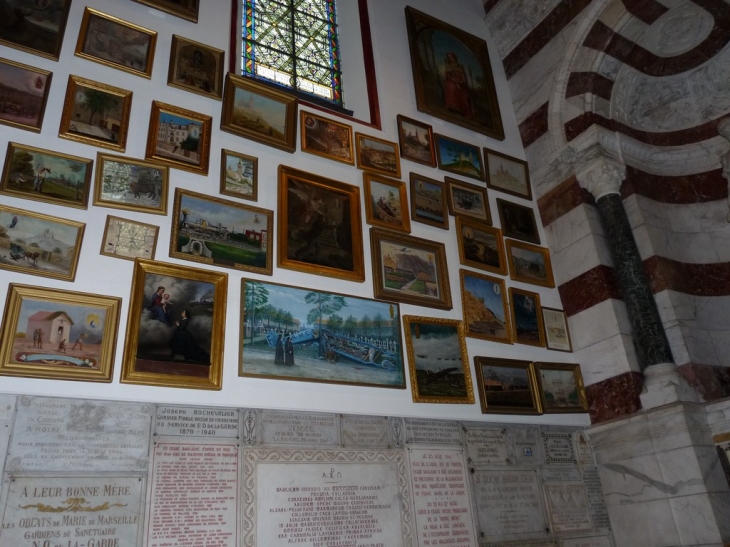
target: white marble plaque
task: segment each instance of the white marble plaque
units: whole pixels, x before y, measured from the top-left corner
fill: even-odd
[[[340,434],[339,419],[338,415],[279,411],[263,411],[261,423],[262,443],[268,444],[315,445],[340,445]]]
[[[506,465],[511,463],[509,458],[507,430],[502,428],[497,429],[481,428],[472,428],[466,430],[465,435],[466,439],[467,453],[472,464]]]
[[[233,444],[214,444],[168,443],[156,443],[153,455],[150,502],[146,528],[147,547],[168,547],[174,545],[204,545],[208,547],[238,547],[236,525],[238,501],[238,446]]]
[[[192,407],[158,405],[156,410],[155,433],[159,436],[176,436],[218,438],[236,438],[238,434],[238,409]]]
[[[244,545],[257,545],[269,547],[289,547],[293,544],[303,547],[370,547],[375,546],[400,547],[411,544],[409,500],[405,478],[405,465],[402,453],[393,452],[333,451],[280,451],[250,449],[245,454],[245,484],[254,493],[246,502],[243,512]]]
[[[549,433],[541,432],[545,454],[545,464],[572,464],[577,463],[574,454],[572,436],[570,433]]]
[[[562,547],[612,547],[611,539],[607,536],[597,536],[595,537],[573,538],[562,540]]]
[[[344,415],[341,417],[342,429],[342,442],[344,447],[357,446],[355,447],[390,448],[389,431],[389,422],[387,417],[365,416]]]
[[[579,469],[576,467],[553,467],[549,468],[542,468],[541,471],[542,477],[544,482],[577,482],[581,481],[581,475]]]
[[[594,464],[592,451],[588,437],[583,431],[578,431],[573,434],[575,447],[575,455],[578,463],[585,465],[590,465]]]
[[[437,444],[461,444],[461,439],[459,423],[454,421],[427,420],[417,419],[406,419],[406,443]]]
[[[610,522],[608,513],[603,495],[602,486],[599,473],[595,466],[583,467],[583,475],[582,479],[586,489],[590,505],[591,519],[595,530],[610,529]]]
[[[581,484],[551,484],[544,486],[552,525],[552,530],[556,533],[585,531],[592,529],[589,504],[585,486]]]
[[[16,400],[16,396],[6,395],[0,395],[0,422],[8,421],[12,421],[15,407]]]
[[[547,539],[543,540],[530,540],[509,542],[491,543],[487,543],[485,547],[558,547],[557,540]]]
[[[144,480],[139,476],[90,476],[80,477],[38,476],[30,477],[15,474],[6,484],[7,496],[0,531],[0,546],[16,547],[137,547],[141,522],[141,512],[144,502]]]
[[[489,539],[513,539],[522,535],[544,533],[547,528],[538,478],[536,470],[506,470],[484,470],[474,472],[473,478],[480,532]]]
[[[466,477],[466,470],[463,451],[459,449],[409,449],[409,457],[414,497],[415,527],[417,531],[418,545],[422,547],[447,545],[477,547]]]
[[[514,449],[513,457],[517,465],[536,466],[542,462],[542,440],[538,428],[517,428],[508,430],[508,434],[510,435]]]
[[[87,401],[53,398],[20,396],[18,400],[16,422],[5,472],[17,472],[31,470],[126,471],[146,470],[149,462],[148,455],[152,410],[152,405],[127,403]]]

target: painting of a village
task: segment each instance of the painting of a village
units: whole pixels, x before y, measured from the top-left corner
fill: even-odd
[[[485,159],[487,167],[487,180],[490,187],[528,199],[531,199],[532,195],[529,178],[529,174],[526,162],[513,158],[485,149]]]
[[[221,192],[227,194],[249,199],[256,199],[256,180],[257,162],[256,158],[251,157],[224,150],[223,155],[224,174],[223,175],[224,183]]]
[[[398,177],[400,176],[400,166],[398,158],[398,148],[396,144],[358,134],[357,141],[358,167],[384,173]]]
[[[462,270],[462,285],[463,289],[462,300],[464,320],[467,336],[491,340],[500,342],[511,343],[508,319],[504,293],[505,289],[503,280]]]
[[[0,60],[0,123],[4,123],[30,129],[36,131],[40,130],[45,103],[46,95],[51,78],[49,73],[21,65],[13,64]]]
[[[434,164],[434,155],[432,143],[430,127],[418,124],[399,118],[401,152],[403,156],[408,159],[430,165]]]
[[[405,388],[405,383],[401,343],[399,306],[393,303],[244,279],[242,290],[242,310],[240,375],[380,387]]]
[[[202,138],[203,125],[200,121],[166,112],[160,112],[155,143],[155,155],[196,165],[200,165],[202,160]]]
[[[234,96],[231,123],[242,128],[278,140],[285,140],[287,106],[283,103],[236,86]]]
[[[381,241],[381,254],[382,258],[384,287],[387,289],[409,294],[439,298],[439,287],[435,263],[436,258],[434,253],[385,241]]]

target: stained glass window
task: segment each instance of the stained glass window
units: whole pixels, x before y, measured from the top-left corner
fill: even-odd
[[[337,105],[342,105],[342,94],[338,38],[334,0],[242,0],[242,74],[271,81],[283,86],[321,98]]]

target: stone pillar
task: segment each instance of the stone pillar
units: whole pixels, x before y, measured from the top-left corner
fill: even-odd
[[[728,205],[728,212],[726,219],[730,224],[730,151],[727,151],[720,159],[723,171],[723,176],[728,182],[728,195],[727,199]],[[725,118],[718,123],[718,131],[726,140],[730,141],[730,118]]]

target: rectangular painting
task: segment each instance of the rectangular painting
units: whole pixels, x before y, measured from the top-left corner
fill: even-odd
[[[239,376],[306,381],[375,387],[405,388],[405,377],[400,327],[399,304],[247,279],[242,279],[241,350]]]
[[[207,175],[209,166],[212,117],[153,100],[152,105],[145,158],[198,174]]]
[[[526,161],[503,154],[484,147],[484,155],[487,172],[487,185],[489,188],[520,197],[528,200],[532,200],[532,192],[528,165]]]
[[[169,174],[169,168],[165,165],[157,163],[106,154],[99,152],[97,156],[93,205],[118,209],[129,210],[153,214],[166,215]]]
[[[448,187],[447,194],[449,211],[452,215],[470,217],[491,225],[492,221],[487,192],[485,188],[448,177],[444,179]]]
[[[133,261],[135,258],[154,259],[159,227],[156,226],[109,215],[106,220],[100,253],[101,255]]]
[[[525,241],[539,245],[541,243],[534,211],[531,207],[528,207],[498,198],[496,200],[502,230],[504,236]]]
[[[432,127],[429,125],[398,114],[397,119],[399,140],[401,157],[415,162],[434,167],[436,166]]]
[[[220,194],[256,201],[258,196],[258,158],[229,150],[222,149]]]
[[[121,298],[46,288],[10,284],[0,339],[0,375],[39,378],[101,382],[111,382],[121,302]]]
[[[410,173],[410,193],[411,217],[413,220],[447,230],[449,229],[449,217],[447,205],[446,187],[444,183],[436,180],[421,176],[415,173]]]
[[[513,342],[541,347],[545,346],[542,320],[542,315],[539,294],[511,287],[510,286],[509,291],[513,331]]]
[[[542,310],[546,341],[546,347],[550,350],[572,352],[572,346],[565,311],[551,308],[543,307]]]
[[[463,176],[482,181],[484,180],[484,169],[482,161],[481,152],[478,147],[471,144],[434,133],[435,147],[438,164],[439,169]]]
[[[404,182],[364,172],[364,187],[367,222],[372,225],[410,233],[410,221],[408,213],[408,200]]]
[[[396,178],[400,178],[399,148],[397,143],[392,142],[359,133],[355,133],[356,143],[357,167],[364,170],[382,174]]]
[[[300,111],[301,140],[301,150],[305,152],[348,164],[354,165],[353,133],[352,127],[306,111]]]
[[[512,344],[512,334],[504,280],[479,273],[461,269],[460,272],[463,314],[466,336],[497,342]]]
[[[403,320],[410,374],[413,402],[421,403],[474,404],[474,397],[462,321],[456,320],[413,316],[405,315]]]
[[[173,34],[168,72],[168,85],[205,96],[211,98],[220,100],[222,96],[223,82],[223,75],[225,71],[224,60],[225,55],[224,51]]]
[[[223,348],[226,312],[227,274],[148,260],[136,259],[134,268],[121,379],[122,383],[184,388],[220,390],[222,386]]]
[[[273,211],[240,204],[232,201],[176,188],[170,246],[170,257],[268,275],[272,274],[272,247]]]
[[[457,226],[456,230],[457,242],[459,250],[460,261],[464,265],[481,269],[502,275],[506,275],[507,271],[504,250],[504,245],[501,231],[486,224],[457,216],[456,221]]]
[[[573,412],[582,413],[588,411],[588,405],[579,364],[536,363],[536,374],[538,379],[543,413],[566,413]]]
[[[38,133],[41,129],[52,78],[52,72],[43,70],[9,60],[0,58],[0,123],[14,127]]]
[[[3,2],[7,11],[3,16],[5,24],[0,25],[0,44],[54,60],[58,60],[70,7],[72,0],[13,0],[11,3]]]
[[[541,414],[533,362],[525,361],[478,356],[474,360],[477,382],[477,388],[479,393],[482,413],[517,414]]]
[[[165,12],[190,21],[196,23],[198,22],[199,4],[201,0],[133,0],[139,3]]]
[[[507,240],[507,254],[509,263],[510,277],[517,281],[551,288],[554,287],[554,281],[549,252],[548,249],[525,243],[513,240]]]

